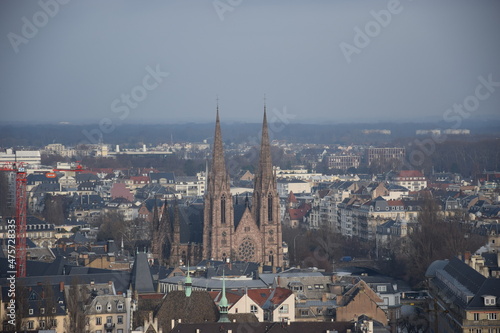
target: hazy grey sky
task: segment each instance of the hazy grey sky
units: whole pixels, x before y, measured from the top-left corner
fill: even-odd
[[[71,0],[10,1],[2,0],[0,4],[0,110],[3,121],[61,121],[95,123],[107,118],[116,124],[122,121],[129,123],[207,122],[214,120],[216,95],[218,94],[222,121],[260,122],[262,114],[263,96],[267,96],[268,109],[284,110],[294,116],[293,122],[322,122],[416,120],[439,120],[454,103],[463,103],[468,96],[475,96],[481,77],[500,83],[500,2],[496,0],[475,0],[327,1],[265,0],[141,1],[83,1]],[[500,86],[480,87],[479,105],[469,98],[473,111],[463,114],[449,110],[448,117],[486,118],[500,113]]]

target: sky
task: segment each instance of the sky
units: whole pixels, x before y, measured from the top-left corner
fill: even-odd
[[[109,125],[161,123],[214,122],[217,102],[222,122],[261,122],[264,102],[271,116],[293,122],[316,123],[430,121],[443,121],[460,128],[461,120],[484,119],[500,116],[500,2],[496,0],[306,0],[191,0],[153,1],[2,0],[0,4],[0,122],[57,123],[62,122]],[[466,110],[453,107],[464,103],[468,105]]]

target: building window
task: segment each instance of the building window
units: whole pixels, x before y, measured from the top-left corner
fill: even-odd
[[[28,321],[27,326],[28,329],[34,329],[34,321]]]
[[[40,314],[43,314],[41,315],[45,314],[45,309],[44,308],[40,308]]]
[[[117,333],[123,333],[123,329],[119,329],[118,328]]]
[[[385,292],[387,291],[387,287],[384,285],[378,285],[377,287],[377,291],[380,292]]]
[[[123,311],[123,303],[119,303],[117,306],[118,311]]]
[[[123,324],[123,315],[122,317],[121,315],[117,317],[117,323],[119,324]]]
[[[224,224],[226,223],[226,198],[224,194],[221,198],[221,223]]]
[[[496,305],[496,297],[492,296],[484,296],[484,304],[487,305]]]
[[[100,317],[96,317],[96,325],[102,325],[102,318]]]
[[[106,323],[108,324],[112,324],[112,316],[107,316],[106,319]]]
[[[272,195],[273,194],[269,193],[268,198],[268,221],[272,221],[273,219],[273,200]]]
[[[472,320],[477,321],[479,320],[479,313],[475,313],[473,315],[474,319]]]
[[[102,306],[99,304],[97,304],[96,307],[96,311],[100,312],[102,310]]]
[[[43,320],[39,322],[39,324],[40,328],[45,329],[45,320],[44,322]]]
[[[107,310],[109,313],[112,309],[112,307],[110,303],[108,303],[107,306]]]
[[[250,312],[254,314],[258,313],[258,309],[257,306],[253,305],[251,305],[250,310]]]
[[[488,320],[497,320],[497,313],[488,313]]]
[[[29,310],[29,315],[33,315],[34,310],[31,308]]]
[[[279,309],[279,313],[288,313],[289,309],[289,308],[288,304],[286,304],[282,305]]]
[[[51,319],[50,322],[50,328],[57,327],[57,319]]]
[[[309,311],[307,310],[301,310],[301,316],[304,317],[308,316],[309,315]]]

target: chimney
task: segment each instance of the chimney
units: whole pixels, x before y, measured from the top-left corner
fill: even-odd
[[[465,263],[469,264],[471,257],[471,253],[470,251],[466,251],[464,254],[464,259]]]
[[[59,288],[60,292],[64,292],[64,281],[61,281],[59,284]]]

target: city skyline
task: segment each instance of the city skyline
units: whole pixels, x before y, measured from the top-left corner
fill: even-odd
[[[213,122],[218,97],[222,122],[259,122],[266,96],[268,110],[288,114],[292,123],[389,122],[417,121],[422,122],[446,121],[453,129],[458,120],[483,120],[499,117],[500,47],[494,40],[500,24],[497,19],[500,7],[496,1],[483,1],[480,6],[471,1],[393,1],[325,2],[278,1],[271,4],[259,1],[163,2],[153,2],[146,5],[133,2],[72,2],[44,0],[39,2],[7,1],[0,3],[1,63],[0,113],[3,122],[98,123],[110,120],[113,124]]]

